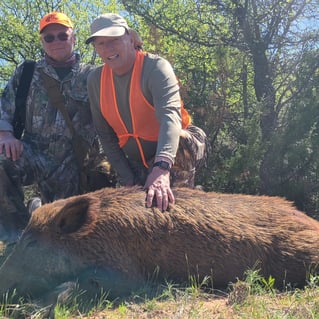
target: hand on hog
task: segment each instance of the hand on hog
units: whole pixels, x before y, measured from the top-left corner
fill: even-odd
[[[154,196],[156,199],[156,203],[158,208],[162,211],[166,211],[168,207],[169,203],[174,203],[175,199],[172,191],[170,187],[170,172],[157,167],[154,167],[151,172],[147,178],[144,188],[147,190],[146,203],[146,207],[151,207],[153,202]]]

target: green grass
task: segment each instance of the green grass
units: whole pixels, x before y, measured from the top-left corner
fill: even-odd
[[[56,304],[55,309],[55,319],[79,318],[86,319],[194,319],[297,319],[319,319],[319,276],[310,276],[307,286],[303,289],[292,289],[288,288],[284,291],[279,291],[274,288],[275,281],[272,277],[266,279],[260,276],[257,270],[247,271],[245,280],[236,282],[230,285],[228,291],[213,291],[207,288],[210,281],[209,277],[200,283],[191,277],[189,286],[182,288],[168,282],[159,293],[151,298],[144,294],[134,295],[125,300],[108,300],[107,294],[101,294],[100,298],[96,300],[90,309],[84,312],[81,309],[81,302],[75,294],[66,304]],[[50,312],[49,309],[26,303],[12,304],[10,296],[6,296],[6,302],[0,308],[0,318],[33,318],[48,318]]]

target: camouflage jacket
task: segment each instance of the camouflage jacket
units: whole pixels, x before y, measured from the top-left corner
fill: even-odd
[[[65,105],[73,124],[75,131],[83,137],[88,143],[92,144],[97,139],[91,116],[87,91],[87,77],[93,66],[80,63],[80,59],[77,54],[77,63],[72,67],[72,71],[62,80],[60,80],[54,68],[48,64],[44,59],[37,61],[31,83],[26,105],[26,115],[25,130],[21,140],[33,144],[35,149],[40,150],[56,160],[60,161],[70,154],[72,150],[71,133],[60,111],[49,102],[47,90],[43,85],[40,69],[41,70],[59,82],[60,90],[64,97]],[[0,111],[0,130],[13,131],[12,123],[15,109],[15,97],[22,71],[21,65],[19,65],[10,79],[4,90],[1,98]]]

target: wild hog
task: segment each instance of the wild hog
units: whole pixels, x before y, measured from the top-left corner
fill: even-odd
[[[158,270],[158,280],[165,279],[178,283],[186,283],[192,275],[200,280],[207,276],[211,276],[214,288],[225,287],[230,283],[242,278],[246,270],[255,266],[257,262],[263,276],[273,275],[278,286],[288,283],[299,286],[304,284],[310,267],[319,262],[319,222],[296,210],[290,202],[280,198],[273,197],[210,193],[191,189],[175,189],[176,204],[170,206],[169,211],[162,213],[156,208],[145,208],[145,193],[139,189],[113,189],[107,188],[83,195],[73,197],[42,206],[34,212],[26,228],[11,254],[0,268],[0,294],[16,288],[19,295],[27,295],[37,298],[66,281],[94,282],[98,290],[102,286],[105,291],[110,291],[112,296],[119,296],[127,293],[141,285]]]

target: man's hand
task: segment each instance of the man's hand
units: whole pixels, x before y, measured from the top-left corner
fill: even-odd
[[[0,154],[4,153],[5,154],[7,158],[11,158],[14,162],[20,158],[21,154],[23,151],[23,145],[20,140],[16,139],[11,131],[0,131]]]
[[[172,191],[170,187],[170,173],[168,170],[164,170],[158,167],[153,167],[153,168],[147,179],[144,187],[147,191],[146,206],[151,208],[154,197],[156,198],[157,207],[162,211],[167,210],[169,203],[174,203],[175,199]]]

